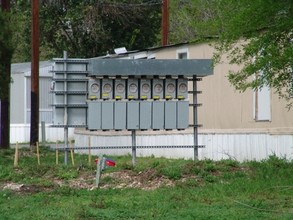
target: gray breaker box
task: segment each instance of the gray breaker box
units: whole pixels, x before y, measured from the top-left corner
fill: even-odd
[[[147,101],[149,100],[141,101],[135,100],[131,101],[97,100],[87,100],[88,107],[87,112],[87,128],[90,130],[146,130],[150,129],[155,130],[159,130],[164,129],[168,130],[175,129],[186,129],[189,125],[189,102],[186,100],[178,100]]]

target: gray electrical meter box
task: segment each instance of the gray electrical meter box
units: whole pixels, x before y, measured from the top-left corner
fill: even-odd
[[[110,130],[114,128],[114,101],[107,100],[102,102],[101,111],[102,115],[101,124],[101,129],[104,130]]]
[[[53,86],[54,91],[58,92],[59,91],[78,91],[76,92],[83,91],[87,91],[86,83],[80,83],[79,81],[72,79],[67,79],[65,83],[65,81],[58,81],[54,82]],[[66,83],[66,88],[65,90],[65,85]]]
[[[152,129],[157,130],[164,129],[164,101],[153,101],[152,108]]]
[[[88,101],[88,109],[87,109],[89,117],[87,119],[87,128],[90,130],[100,130],[101,128],[101,115],[102,117],[101,111],[102,101],[94,100],[92,101]]]
[[[118,100],[125,99],[126,97],[126,80],[122,79],[116,79],[114,82],[115,86],[114,84],[114,99]]]
[[[167,78],[165,81],[165,99],[175,99],[176,97],[176,81],[175,79],[171,79]]]
[[[192,77],[193,83],[197,83],[198,77],[202,77],[213,74],[211,59],[151,59],[152,55],[146,59],[140,59],[145,53],[128,53],[124,57],[119,56],[102,57],[87,59],[69,59],[64,52],[64,58],[57,58],[53,60],[52,73],[52,83],[51,88],[53,95],[53,126],[66,128],[73,127],[85,127],[90,130],[149,130],[147,129],[160,130],[185,129],[189,127],[189,105],[193,107],[194,115],[197,114],[196,108],[199,106],[196,98],[193,104],[189,104],[188,99],[188,79]],[[197,95],[199,91],[191,91],[192,95]]]
[[[131,78],[127,80],[127,98],[131,100],[134,99],[138,99],[138,90],[139,88],[138,83],[138,79]]]
[[[87,122],[85,117],[80,117],[80,115],[83,115],[87,113],[85,108],[70,108],[66,111],[68,111],[68,115],[67,122],[70,126],[81,125],[86,125]],[[54,115],[54,124],[57,125],[64,125],[65,121],[64,120],[64,108],[55,108]]]
[[[177,101],[177,129],[185,129],[189,127],[189,102],[187,101],[183,101]]]
[[[164,84],[162,79],[153,79],[152,90],[153,98],[154,100],[163,99],[163,94],[164,86],[163,86]]]
[[[139,129],[139,101],[128,101],[127,104],[127,129],[130,130],[135,130]]]
[[[113,95],[113,80],[111,79],[102,79],[102,99],[112,99]]]
[[[114,103],[114,129],[117,130],[121,130],[126,129],[126,114],[127,106],[126,101],[117,101],[115,102]]]
[[[55,108],[54,111],[54,124],[57,125],[63,125],[64,123],[64,109],[62,108]]]
[[[140,82],[140,99],[142,100],[151,99],[151,88],[152,90],[151,84],[151,80],[149,79],[141,79]]]
[[[64,91],[64,83],[61,81],[57,81],[55,82],[54,83],[54,90],[57,91]]]
[[[86,117],[79,117],[82,115],[86,115],[87,112],[86,108],[80,107],[77,106],[77,107],[72,108],[68,108],[67,111],[68,115],[67,120],[67,124],[71,126],[82,125],[86,125],[87,121],[86,122]],[[63,125],[66,123],[64,119],[64,115],[65,109],[62,107],[55,107],[54,112],[54,124],[57,125]]]
[[[86,118],[84,117],[80,117],[80,115],[86,115],[87,112],[85,108],[79,107],[81,108],[76,107],[78,108],[70,108],[67,110],[68,114],[68,124],[73,125],[86,125]]]
[[[151,117],[152,109],[152,101],[144,100],[145,101],[140,101],[139,114],[139,129],[144,130],[152,129],[151,128],[151,123],[152,119]]]
[[[68,105],[72,105],[70,104],[74,105],[76,104],[78,105],[80,103],[84,102],[84,100],[86,96],[85,94],[68,94],[67,97],[67,101]]]
[[[188,99],[188,79],[183,78],[179,78],[177,84],[177,97],[179,100]]]
[[[169,100],[165,102],[165,119],[164,117],[165,123],[165,129],[167,130],[176,129],[177,123],[177,101],[175,101]]]
[[[90,78],[88,82],[88,99],[92,100],[99,99],[100,99],[100,90],[101,86],[100,79],[92,78]]]

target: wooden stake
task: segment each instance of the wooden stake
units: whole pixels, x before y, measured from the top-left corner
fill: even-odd
[[[72,165],[74,166],[75,165],[74,158],[73,149],[72,145],[72,141],[70,141],[70,147],[71,157]]]
[[[89,148],[88,157],[88,162],[90,167],[91,165],[91,140],[89,135],[89,141],[88,139],[89,144]]]
[[[19,156],[18,149],[19,145],[18,147],[18,142],[16,143],[15,152],[14,163],[14,167],[18,167],[18,160]]]
[[[59,156],[58,153],[59,155],[58,148],[58,141],[56,141],[56,165],[60,164],[59,163]]]
[[[39,144],[40,143],[36,142],[37,148],[37,155],[38,165],[40,165],[40,157],[39,148]]]

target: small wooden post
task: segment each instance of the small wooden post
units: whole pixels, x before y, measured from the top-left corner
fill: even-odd
[[[59,163],[59,156],[58,153],[59,155],[58,148],[58,141],[56,141],[56,165],[60,164]]]
[[[88,151],[89,149],[88,154],[88,162],[90,167],[91,163],[91,142],[90,135],[88,139],[89,144],[89,148]]]
[[[16,144],[15,150],[14,163],[14,167],[18,167],[18,161],[19,155],[18,150],[19,146],[18,145],[18,141]]]
[[[74,158],[73,150],[72,141],[70,141],[70,149],[71,157],[72,165],[74,166],[75,165]]]
[[[37,148],[37,155],[38,165],[40,165],[40,157],[39,148],[39,144],[40,143],[36,142]]]

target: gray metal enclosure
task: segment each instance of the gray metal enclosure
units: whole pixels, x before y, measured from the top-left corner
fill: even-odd
[[[169,130],[176,129],[181,130],[189,127],[189,119],[188,80],[192,79],[194,84],[193,101],[194,125],[194,145],[188,147],[193,147],[195,151],[194,158],[197,159],[197,150],[198,146],[197,135],[197,96],[196,85],[197,77],[201,77],[209,75],[213,73],[211,60],[151,60],[146,59],[136,60],[104,59],[67,59],[66,54],[63,59],[54,59],[53,79],[54,107],[54,126],[65,127],[65,135],[67,127],[85,127],[89,130],[128,130],[132,131],[132,163],[135,164],[136,152],[136,130]],[[67,144],[67,138],[65,137],[65,146]],[[67,162],[67,154],[65,153],[66,160]]]
[[[88,94],[88,90],[87,67],[88,61],[83,59],[53,59],[53,71],[52,91],[54,95],[53,101],[54,113],[54,126],[61,127],[79,127],[81,126],[86,127],[87,108],[87,104],[86,102]]]
[[[161,130],[184,129],[189,127],[188,113],[189,111],[188,88],[188,78],[196,75],[201,77],[212,74],[211,60],[130,60],[108,59],[54,59],[53,71],[54,117],[54,126],[75,127],[83,126],[90,130]]]

